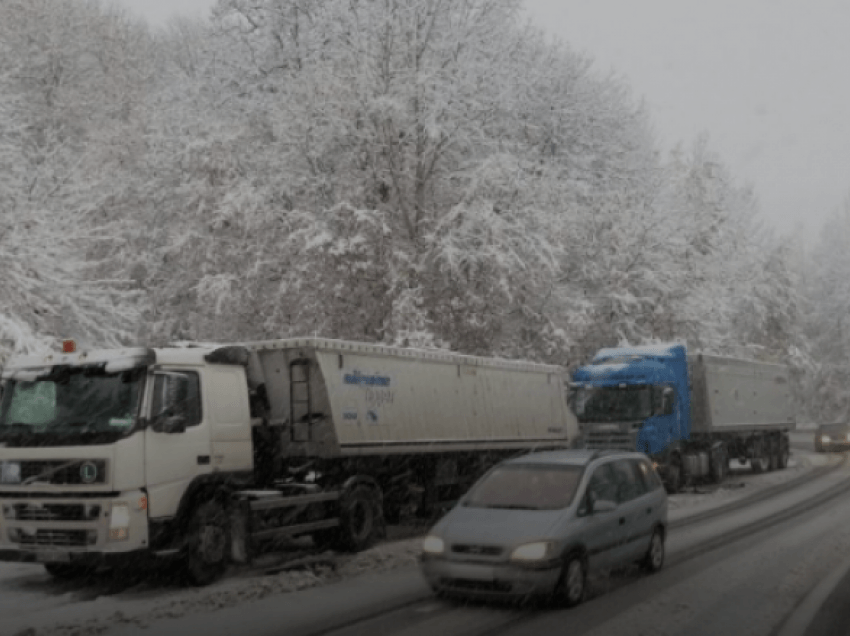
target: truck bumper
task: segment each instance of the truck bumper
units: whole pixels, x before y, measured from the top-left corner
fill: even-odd
[[[30,562],[96,564],[121,560],[130,554],[135,558],[149,550],[147,508],[145,494],[140,491],[131,491],[115,496],[102,497],[46,496],[40,493],[32,496],[0,496],[0,560]]]

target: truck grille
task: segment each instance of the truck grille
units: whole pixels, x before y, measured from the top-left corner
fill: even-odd
[[[105,484],[106,474],[106,462],[102,460],[31,460],[21,462],[21,481],[25,483],[28,479],[53,484],[78,485]],[[83,474],[92,476],[84,479]]]
[[[3,505],[3,517],[10,520],[29,521],[89,521],[99,518],[101,511],[101,506],[96,504],[29,504],[21,503]]]
[[[10,540],[24,547],[40,547],[44,546],[59,547],[78,547],[96,544],[96,530],[40,529],[34,532],[25,532],[18,529],[9,529]]]
[[[635,442],[630,434],[626,433],[599,433],[589,432],[587,435],[587,448],[594,450],[626,450],[628,451],[635,450]]]

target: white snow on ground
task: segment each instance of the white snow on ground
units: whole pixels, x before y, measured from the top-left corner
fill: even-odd
[[[386,543],[359,554],[340,556],[298,570],[266,575],[235,569],[229,577],[206,588],[187,588],[169,584],[159,587],[143,582],[117,593],[103,593],[96,583],[87,583],[75,590],[77,584],[53,582],[39,565],[1,563],[0,568],[0,636],[85,636],[110,633],[114,629],[132,624],[143,627],[152,621],[214,611],[255,601],[275,595],[286,594],[361,575],[415,566],[421,539],[417,537]],[[788,481],[828,461],[828,456],[796,451],[785,471],[755,475],[733,463],[733,471],[721,487],[699,487],[692,491],[669,497],[670,520],[689,516]]]

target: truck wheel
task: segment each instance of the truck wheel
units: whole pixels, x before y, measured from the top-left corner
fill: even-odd
[[[341,501],[340,520],[340,525],[336,533],[336,547],[348,551],[354,552],[364,550],[372,544],[380,532],[383,520],[380,509],[379,499],[373,489],[364,485],[358,485]]]
[[[771,444],[770,452],[769,457],[769,471],[776,471],[779,466],[779,455],[780,451],[777,444]]]
[[[778,467],[781,470],[787,468],[790,452],[788,446],[785,444],[781,444],[779,456]]]
[[[753,473],[762,473],[767,471],[770,467],[770,461],[768,457],[763,455],[759,457],[754,457],[750,458],[751,469]]]
[[[668,468],[665,483],[666,490],[670,494],[676,494],[681,490],[683,480],[681,460],[674,458],[671,462]]]
[[[720,449],[712,459],[710,467],[710,477],[712,482],[718,484],[724,480],[727,474],[729,461],[725,449]]]
[[[205,501],[196,507],[189,522],[184,556],[185,572],[190,582],[195,585],[202,586],[210,584],[223,574],[227,566],[230,541],[230,529],[228,515],[223,505],[216,501]]]

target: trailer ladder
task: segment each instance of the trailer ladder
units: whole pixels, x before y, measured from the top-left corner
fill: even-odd
[[[290,363],[290,441],[306,441],[296,439],[296,425],[301,422],[305,422],[307,426],[307,441],[312,443],[312,420],[313,414],[310,384],[310,360],[301,358]]]

